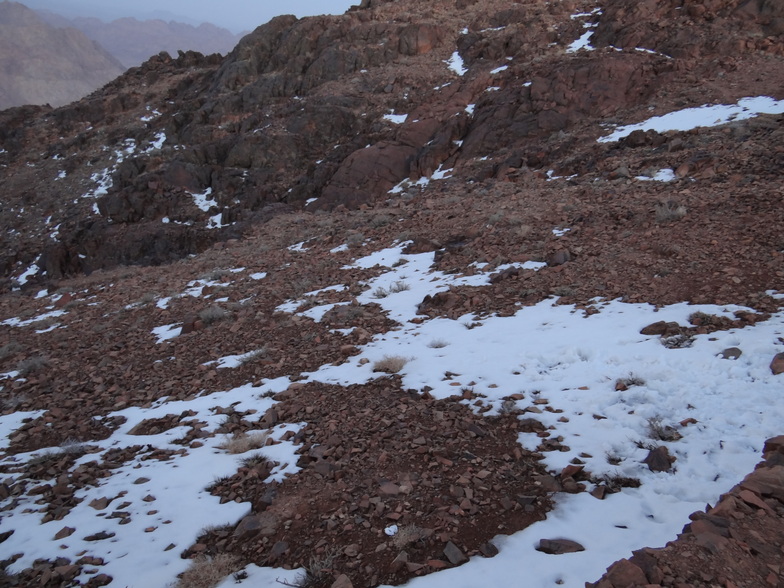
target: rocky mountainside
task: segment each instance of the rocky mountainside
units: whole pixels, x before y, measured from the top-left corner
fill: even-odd
[[[95,18],[67,18],[48,11],[38,11],[44,20],[57,27],[73,27],[83,32],[87,37],[101,45],[116,59],[126,67],[136,67],[162,51],[175,55],[180,51],[192,50],[207,54],[221,53],[226,54],[232,50],[242,36],[208,23],[203,23],[198,26],[172,21],[154,20],[138,20],[134,18],[123,18],[108,22]]]
[[[149,543],[160,586],[194,563],[230,562],[220,575],[274,564],[286,583],[305,567],[314,586],[468,586],[519,581],[519,548],[543,585],[775,586],[781,583],[781,440],[768,442],[765,472],[733,489],[760,458],[765,440],[781,434],[780,386],[784,371],[784,5],[775,0],[523,0],[367,0],[342,16],[278,17],[249,34],[227,55],[158,54],[78,102],[59,108],[28,106],[0,111],[0,275],[0,448],[0,552],[12,586],[126,585],[136,572],[120,547]],[[718,505],[694,516],[689,533],[664,551],[630,552],[670,541],[707,502]],[[268,456],[227,465],[218,459],[254,446]],[[494,539],[549,523],[554,534]],[[733,563],[709,574],[704,567],[728,554]]]
[[[24,5],[6,0],[0,3],[0,109],[27,104],[48,104],[52,106],[60,106],[81,98],[121,74],[124,68],[116,59],[82,33],[74,28],[56,28],[47,24]]]

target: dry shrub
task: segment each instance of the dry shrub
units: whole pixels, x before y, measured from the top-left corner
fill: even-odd
[[[0,360],[6,359],[14,355],[23,349],[22,345],[14,341],[12,341],[0,347]]]
[[[226,450],[229,454],[241,454],[254,449],[258,449],[264,446],[269,434],[265,432],[254,432],[249,434],[243,433],[236,434],[219,445],[218,448]]]
[[[41,356],[35,356],[22,361],[16,366],[20,376],[25,377],[31,374],[39,371],[49,366],[50,364],[49,360],[45,357]]]
[[[221,553],[213,557],[203,556],[198,556],[192,561],[191,565],[181,576],[174,588],[213,588],[221,582],[229,575],[237,571],[242,567],[239,559],[235,555]]]
[[[380,360],[376,361],[373,365],[373,372],[384,372],[390,374],[399,373],[408,361],[407,358],[400,356],[392,356],[386,355]]]
[[[427,534],[425,530],[413,524],[412,524],[401,527],[394,536],[392,540],[393,545],[398,549],[404,549],[409,545],[425,538]]]
[[[220,321],[228,319],[232,314],[227,310],[218,306],[211,306],[201,310],[198,314],[199,317],[205,325],[208,325]]]
[[[687,212],[684,206],[673,200],[666,201],[657,203],[655,207],[656,219],[659,223],[671,222],[685,217]]]

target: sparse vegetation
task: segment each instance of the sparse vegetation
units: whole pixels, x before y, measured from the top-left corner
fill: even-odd
[[[392,223],[393,219],[390,215],[386,214],[376,214],[370,221],[370,225],[374,228],[380,228],[388,225]]]
[[[605,454],[605,458],[608,464],[616,466],[620,464],[623,460],[621,456],[608,450]]]
[[[641,486],[641,481],[637,478],[625,476],[618,474],[606,474],[597,480],[595,481],[598,483],[603,483],[612,492],[617,492],[624,488],[637,488]]]
[[[503,400],[499,409],[499,414],[504,415],[513,413],[516,409],[516,400],[508,399]]]
[[[80,456],[87,453],[87,448],[86,444],[76,439],[69,438],[60,445],[60,449],[63,453]]]
[[[227,576],[236,572],[242,567],[239,558],[231,554],[221,553],[213,557],[202,555],[197,556],[192,562],[190,567],[181,575],[179,580],[174,588],[212,588],[224,580]]]
[[[312,557],[307,564],[303,566],[305,571],[299,575],[294,586],[301,588],[316,588],[330,578],[334,563],[341,551],[336,547],[326,548],[324,553],[320,555]]]
[[[671,222],[685,217],[687,212],[684,206],[673,200],[667,200],[656,204],[655,209],[656,221],[662,223]]]
[[[355,232],[347,235],[345,241],[346,245],[347,245],[351,248],[355,248],[362,244],[365,240],[365,236],[363,233]]]
[[[652,439],[662,441],[677,441],[683,437],[672,427],[668,425],[665,425],[660,417],[652,417],[647,419],[648,434]]]
[[[390,293],[388,289],[382,287],[378,287],[373,291],[372,296],[377,299],[382,299],[387,297]]]
[[[229,454],[241,454],[254,449],[258,449],[264,446],[268,437],[268,433],[259,431],[249,433],[236,433],[217,446],[218,448],[226,450]]]
[[[374,298],[379,299],[385,298],[391,294],[394,294],[410,290],[410,286],[405,282],[400,280],[395,282],[387,288],[379,287],[374,290],[372,294]]]
[[[214,305],[203,309],[197,314],[205,325],[208,325],[225,320],[231,317],[230,311],[218,306]]]
[[[240,462],[242,466],[246,468],[251,469],[257,466],[265,463],[269,461],[267,457],[262,453],[259,452],[242,459]]]
[[[392,356],[386,355],[380,360],[376,361],[373,365],[373,372],[384,372],[390,374],[399,373],[408,361],[407,358],[400,356]]]
[[[442,339],[435,339],[428,344],[428,347],[431,348],[436,349],[443,348],[449,345],[449,342]]]
[[[220,476],[222,477],[217,477],[207,486],[205,488],[206,491],[211,493],[220,487],[229,484],[231,480],[232,476]]]
[[[623,378],[618,378],[615,382],[615,390],[625,390],[631,387],[638,386],[643,386],[646,384],[645,380],[631,373],[627,377]]]
[[[200,279],[204,281],[218,281],[232,273],[225,269],[217,268],[203,275]]]
[[[562,297],[566,297],[576,295],[577,291],[574,287],[562,285],[563,286],[558,286],[554,288],[553,293],[557,296]]]
[[[17,366],[16,371],[18,371],[20,376],[25,377],[42,370],[50,366],[50,362],[48,358],[41,356],[34,356],[21,361]]]
[[[409,524],[400,528],[394,536],[392,540],[393,545],[398,549],[404,549],[409,545],[425,538],[427,534],[425,530],[414,524]]]
[[[22,345],[14,341],[12,341],[0,347],[0,361],[4,360],[14,355],[19,352],[23,349]]]
[[[687,334],[677,334],[669,337],[662,337],[661,340],[662,345],[669,349],[677,349],[688,348],[692,346],[694,342],[694,337]]]

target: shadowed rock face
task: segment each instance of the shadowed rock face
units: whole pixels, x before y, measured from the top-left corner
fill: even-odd
[[[35,13],[21,4],[13,2],[1,2],[0,7],[0,109],[27,104],[48,104],[58,106],[77,100],[121,74],[125,68],[101,47],[91,41],[81,32],[72,28],[55,28],[42,21]]]
[[[717,63],[728,72],[737,71],[742,59],[774,59],[784,51],[776,32],[782,12],[778,2],[722,0],[681,9],[673,3],[608,0],[601,13],[574,15],[591,9],[572,2],[549,4],[533,0],[512,6],[496,0],[454,3],[443,0],[424,5],[414,2],[373,2],[340,16],[278,17],[244,37],[227,57],[187,52],[174,59],[162,52],[87,98],[57,110],[14,109],[0,114],[0,162],[11,215],[3,221],[1,266],[7,275],[37,260],[51,277],[125,263],[163,263],[235,236],[291,207],[328,211],[342,206],[358,208],[386,197],[389,190],[408,178],[412,183],[440,168],[468,181],[499,178],[547,167],[582,173],[603,167],[593,143],[603,124],[618,123],[659,103],[677,107],[671,97],[716,76]],[[737,101],[737,88],[715,82],[710,101]],[[593,51],[565,52],[565,48],[590,29]],[[460,76],[446,64],[457,54],[468,72]],[[768,85],[761,79],[758,93],[776,93],[772,76]],[[193,195],[209,191],[209,206],[198,206]]]

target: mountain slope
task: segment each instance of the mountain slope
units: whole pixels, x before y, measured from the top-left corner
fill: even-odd
[[[48,104],[59,106],[81,98],[121,74],[124,69],[121,64],[100,47],[75,29],[59,29],[51,27],[39,19],[35,13],[19,3],[4,1],[0,5],[0,109],[26,104]]]
[[[277,18],[246,36],[228,56],[157,55],[85,99],[62,108],[24,107],[0,112],[0,179],[4,188],[0,232],[0,508],[0,559],[8,585],[164,586],[185,572],[180,587],[213,573],[226,588],[247,576],[251,586],[308,583],[317,588],[399,585],[426,588],[524,585],[581,588],[630,551],[599,585],[775,586],[779,576],[783,508],[781,438],[784,407],[779,400],[784,371],[784,94],[784,42],[781,4],[767,0],[550,2],[370,0],[342,17]],[[767,445],[768,467],[718,503],[755,465]],[[693,519],[681,544],[655,552],[679,533]]]

